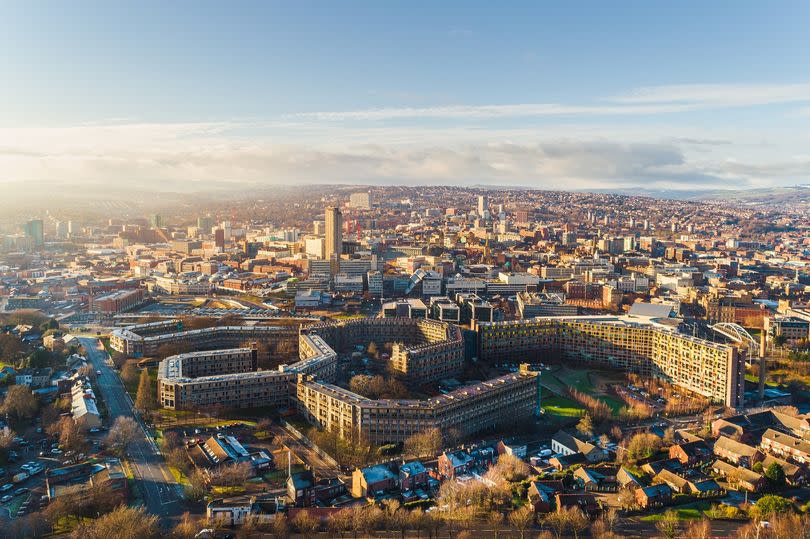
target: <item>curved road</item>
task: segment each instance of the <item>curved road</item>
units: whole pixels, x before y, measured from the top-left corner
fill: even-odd
[[[138,488],[143,495],[146,508],[149,513],[158,516],[164,521],[181,514],[182,486],[176,483],[154,441],[147,433],[144,425],[134,410],[132,401],[126,391],[120,378],[108,363],[109,357],[101,342],[97,338],[81,337],[79,339],[96,371],[101,371],[97,384],[110,417],[110,423],[120,416],[133,417],[140,426],[138,438],[128,448],[127,459],[133,471]]]

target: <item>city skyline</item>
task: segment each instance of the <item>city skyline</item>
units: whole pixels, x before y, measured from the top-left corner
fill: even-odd
[[[545,189],[656,189],[753,188],[801,184],[810,182],[810,158],[807,154],[810,83],[802,68],[808,7],[799,1],[773,4],[737,3],[733,10],[691,2],[674,6],[588,3],[578,6],[518,3],[497,11],[480,3],[442,5],[346,3],[339,10],[326,4],[245,3],[237,10],[213,3],[139,6],[133,9],[87,2],[68,12],[48,2],[4,7],[10,30],[0,39],[6,49],[20,51],[3,59],[4,71],[15,74],[0,91],[0,164],[4,183],[94,183],[234,182],[293,185],[302,183],[427,184],[522,186]]]

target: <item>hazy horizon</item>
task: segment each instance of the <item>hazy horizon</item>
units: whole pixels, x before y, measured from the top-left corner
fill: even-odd
[[[810,77],[804,69],[810,6],[802,2],[736,3],[730,8],[691,1],[672,5],[629,2],[608,6],[596,1],[574,5],[525,3],[496,7],[486,3],[301,3],[247,2],[235,7],[213,2],[148,2],[125,6],[91,1],[69,6],[46,1],[0,7],[8,28],[0,41],[10,53],[0,60],[4,73],[12,74],[0,90],[0,184],[23,195],[32,186],[116,185],[239,182],[251,185],[337,184],[406,185],[430,184],[511,186],[541,189],[616,190],[639,188],[658,190],[750,189],[810,183]]]

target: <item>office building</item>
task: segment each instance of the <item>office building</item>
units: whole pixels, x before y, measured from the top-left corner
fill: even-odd
[[[24,226],[24,235],[32,241],[34,248],[41,248],[44,244],[44,236],[43,221],[40,219],[30,219]]]
[[[335,207],[327,207],[325,211],[325,258],[329,259],[334,256],[339,257],[342,253],[342,239],[343,217],[339,208]]]
[[[489,209],[489,200],[487,195],[479,195],[477,199],[478,203],[477,209],[477,213],[479,217],[486,217],[488,213]]]

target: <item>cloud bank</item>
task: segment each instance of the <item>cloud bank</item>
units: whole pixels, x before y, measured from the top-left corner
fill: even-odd
[[[782,85],[690,85],[644,88],[589,105],[525,104],[471,106],[467,105],[301,113],[269,121],[146,123],[123,120],[64,127],[0,128],[0,182],[60,181],[67,187],[78,182],[137,182],[142,180],[263,182],[268,184],[325,183],[423,183],[524,185],[541,188],[738,188],[810,182],[809,132],[800,126],[792,130],[776,126],[746,129],[736,125],[708,128],[686,122],[672,122],[673,113],[700,109],[810,102],[810,84]],[[542,126],[502,121],[508,118],[556,117],[564,115],[578,116],[578,121],[543,122]],[[626,121],[639,114],[660,115],[664,123]],[[403,125],[399,120],[407,118],[447,120]],[[605,118],[617,114],[622,119]]]

